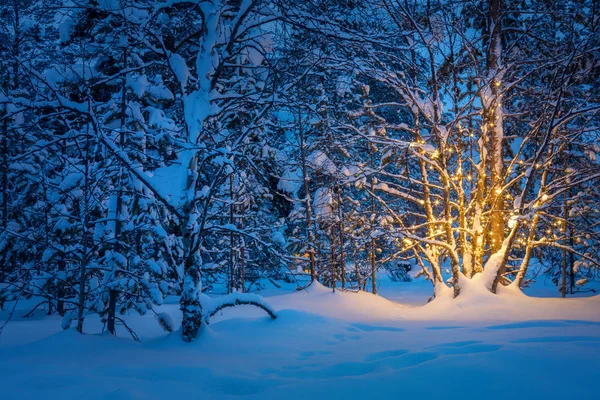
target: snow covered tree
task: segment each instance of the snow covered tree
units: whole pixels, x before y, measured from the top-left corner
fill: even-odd
[[[556,173],[568,144],[582,137],[595,137],[590,124],[598,110],[598,98],[588,93],[581,102],[582,88],[591,86],[597,77],[587,74],[596,62],[593,8],[571,3],[566,7],[577,11],[574,16],[557,10],[547,14],[544,6],[532,3],[522,4],[517,9],[511,2],[490,0],[477,5],[471,3],[380,1],[369,2],[367,15],[383,23],[346,26],[319,21],[318,30],[329,40],[343,42],[353,61],[351,72],[356,74],[356,79],[370,84],[374,99],[368,107],[382,135],[364,135],[369,122],[359,118],[346,124],[347,129],[382,150],[377,162],[376,182],[369,191],[391,219],[398,245],[389,259],[415,256],[438,293],[445,288],[443,267],[449,264],[455,296],[459,294],[461,283],[479,273],[485,286],[494,291],[513,276],[516,285],[522,284],[534,247],[558,246],[576,254],[574,247],[543,238],[538,222],[550,209],[550,203],[569,186],[574,191],[598,179],[597,167],[594,163],[561,176]],[[564,198],[551,213],[554,218],[564,219]],[[508,267],[509,259],[521,258],[517,267]],[[580,20],[587,21],[588,29],[577,25]],[[590,151],[591,141],[581,145]],[[367,194],[371,185],[363,185]]]

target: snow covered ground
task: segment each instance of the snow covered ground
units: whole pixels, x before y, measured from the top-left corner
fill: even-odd
[[[421,282],[397,284],[385,280],[381,286],[382,297],[364,293],[336,292],[317,285],[305,291],[293,292],[283,289],[264,291],[269,303],[277,310],[278,318],[273,321],[261,310],[244,307],[225,310],[203,329],[198,339],[190,344],[183,343],[176,332],[168,335],[161,330],[153,316],[128,316],[127,320],[141,338],[141,343],[132,341],[123,329],[117,338],[99,334],[102,326],[96,317],[86,319],[86,335],[79,335],[74,330],[60,331],[60,318],[38,314],[24,320],[19,309],[0,337],[0,399],[225,399],[242,398],[265,399],[383,399],[387,398],[454,399],[598,399],[597,380],[600,376],[600,296],[573,299],[535,298],[506,289],[497,296],[484,292],[474,281],[456,301],[443,297],[423,306],[432,289]],[[179,323],[176,299],[170,299],[161,309]]]

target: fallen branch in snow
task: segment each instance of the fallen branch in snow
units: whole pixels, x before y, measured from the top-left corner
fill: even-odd
[[[268,279],[270,282],[271,283],[277,288],[279,288],[277,289],[281,288],[281,285],[277,284],[273,279],[269,278]]]
[[[226,308],[244,305],[251,305],[262,309],[273,319],[277,318],[275,312],[268,303],[266,303],[262,297],[254,294],[242,293],[233,293],[218,299],[211,299],[211,304],[203,305],[205,312],[204,320],[206,324],[209,324],[209,320],[220,311]]]
[[[23,318],[28,318],[36,311],[39,306],[43,305],[48,304],[48,302],[47,300],[43,300],[43,301],[39,303],[34,307],[28,313],[23,316]]]
[[[133,329],[128,326],[122,318],[118,317],[115,316],[115,319],[120,322],[122,326],[124,326],[127,331],[129,332],[135,342],[140,342],[138,335],[133,330]]]
[[[297,285],[296,290],[296,291],[300,291],[305,290],[312,284],[312,281],[307,284],[303,286]]]
[[[19,301],[21,297],[22,293],[20,293],[16,300],[15,299],[14,304],[10,312],[3,325],[0,326],[0,335],[2,334],[3,330],[8,323],[9,323],[13,316]]]

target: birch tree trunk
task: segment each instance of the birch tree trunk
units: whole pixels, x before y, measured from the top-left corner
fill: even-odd
[[[484,122],[486,131],[490,136],[490,166],[491,170],[490,195],[490,251],[493,255],[502,248],[504,240],[504,212],[503,181],[504,164],[503,143],[504,139],[503,122],[503,112],[500,94],[502,90],[502,77],[503,73],[502,58],[502,28],[501,23],[503,0],[489,0],[488,21],[489,21],[490,37],[486,62],[488,76],[487,83],[490,87],[490,98],[484,98],[484,104],[488,106],[484,108],[485,117]],[[502,262],[498,269],[492,285],[492,291],[495,292],[498,285],[506,270],[506,263]]]
[[[502,0],[489,0],[489,13],[488,18],[489,22],[490,36],[487,58],[488,83],[491,94],[485,103],[488,107],[484,111],[486,115],[485,122],[487,131],[490,137],[491,199],[491,212],[490,249],[491,253],[495,253],[501,248],[504,237],[504,204],[502,191],[504,166],[503,149],[503,115],[500,97],[502,86],[502,28],[501,24]]]

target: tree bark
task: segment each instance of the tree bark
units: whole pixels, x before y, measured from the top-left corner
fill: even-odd
[[[331,268],[331,275],[332,289],[334,293],[336,289],[336,285],[337,275],[336,270],[337,266],[335,248],[335,223],[332,221],[330,229],[330,246]]]
[[[376,267],[376,246],[375,239],[371,236],[370,246],[371,277],[372,289],[372,294],[377,294]],[[374,176],[371,176],[370,179],[371,203],[371,235],[373,234],[374,230],[375,208],[374,183]],[[370,155],[371,169],[374,170],[374,155],[372,149],[370,149]]]
[[[230,274],[228,293],[232,293],[236,290],[235,267],[235,237],[233,231],[231,231],[229,236],[230,244],[229,260]],[[233,180],[233,172],[229,177],[230,204],[229,211],[229,222],[233,227],[235,223],[234,216],[234,205]]]
[[[567,278],[568,256],[566,246],[568,246],[567,240],[568,230],[569,209],[568,204],[568,190],[563,195],[563,208],[564,238],[565,236],[564,243],[565,247],[563,247],[562,252],[561,280],[561,294],[562,298],[566,298],[567,286]],[[567,169],[567,151],[563,158],[563,167],[565,174]]]
[[[80,265],[78,303],[77,326],[76,330],[80,333],[83,333],[83,329],[85,309],[87,274],[88,253],[89,245],[88,225],[89,221],[89,213],[90,183],[89,168],[90,170],[90,139],[89,134],[86,130],[85,149],[84,147],[85,155],[84,180],[83,203],[80,212],[82,219],[82,251]]]
[[[490,147],[491,167],[491,219],[490,250],[492,254],[501,249],[504,238],[504,200],[502,191],[504,163],[503,152],[503,116],[500,96],[502,84],[501,80],[502,34],[501,18],[502,8],[502,0],[489,0],[489,18],[490,38],[487,55],[487,65],[488,81],[492,97],[483,103],[489,105],[486,111],[486,130],[491,133]]]
[[[340,257],[340,271],[341,285],[342,289],[345,289],[346,283],[345,263],[344,240],[344,229],[342,204],[342,200],[341,189],[339,194],[338,192],[338,207],[339,229],[339,235]]]
[[[197,263],[193,254],[191,254],[192,245],[189,231],[186,238],[184,235],[184,241],[188,243],[183,245],[187,248],[186,252],[187,256],[184,265],[184,285],[180,302],[180,308],[182,312],[182,339],[186,342],[191,342],[197,335],[202,323],[202,307],[199,298],[201,276],[200,267]]]
[[[302,121],[302,118],[299,112],[299,128],[301,161],[303,177],[303,181],[305,190],[305,206],[307,233],[309,252],[310,264],[311,284],[316,278],[316,272],[314,242],[312,228],[312,224],[311,203],[310,205],[311,198],[309,190],[309,185],[308,170],[306,156],[306,146]]]
[[[245,237],[242,235],[240,235],[240,257],[239,261],[240,265],[240,289],[243,294],[245,291]],[[243,230],[245,223],[244,219],[245,211],[244,206],[242,203],[241,208],[240,229]]]
[[[65,312],[64,305],[64,301],[63,299],[65,295],[64,287],[64,283],[60,280],[57,285],[57,306],[56,308],[59,315],[64,316]],[[58,262],[58,271],[60,272],[65,271],[66,267],[66,263],[64,259],[64,255],[61,253],[61,258]]]
[[[121,214],[123,190],[123,166],[120,167],[118,182],[118,190],[116,199],[115,214],[114,250],[118,254],[121,250],[120,238],[122,227]],[[107,329],[112,335],[116,335],[116,310],[118,298],[118,291],[112,288],[109,292],[109,298],[107,322]],[[126,80],[124,76],[122,80],[121,91],[120,127],[119,142],[120,147],[123,151],[125,145],[126,103]],[[127,48],[123,47],[123,68],[127,69]],[[112,278],[117,278],[119,266],[115,266],[115,276]]]

